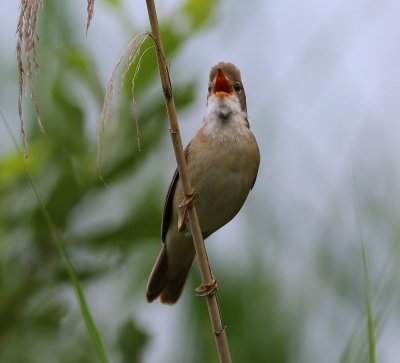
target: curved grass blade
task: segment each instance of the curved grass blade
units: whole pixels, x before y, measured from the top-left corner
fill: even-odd
[[[373,314],[371,286],[369,276],[367,258],[364,240],[362,231],[361,218],[361,213],[359,205],[356,184],[354,177],[354,171],[353,174],[353,200],[357,226],[359,231],[361,247],[363,263],[364,277],[366,306],[367,318],[368,337],[369,347],[369,363],[376,363],[376,346],[375,323]]]
[[[104,363],[109,363],[105,347],[99,332],[93,318],[83,290],[75,270],[67,252],[63,244],[56,231],[56,229],[49,213],[39,193],[32,176],[26,166],[26,162],[19,148],[16,140],[8,123],[6,118],[1,109],[0,110],[0,115],[19,155],[23,164],[24,169],[34,194],[39,204],[40,209],[43,215],[51,234],[51,238],[59,252],[65,268],[68,274],[74,289],[80,308],[81,312],[86,324],[87,330],[96,349],[101,362]]]

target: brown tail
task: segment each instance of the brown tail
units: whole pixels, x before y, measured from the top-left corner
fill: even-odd
[[[162,303],[172,305],[178,300],[182,292],[194,258],[194,256],[190,261],[177,275],[172,278],[168,274],[168,258],[166,245],[164,244],[150,276],[147,288],[146,296],[148,302],[152,302],[159,296]]]

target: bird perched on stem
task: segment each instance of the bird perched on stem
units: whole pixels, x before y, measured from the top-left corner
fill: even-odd
[[[260,161],[260,155],[257,143],[250,129],[247,112],[246,99],[239,69],[234,64],[222,62],[211,68],[208,87],[207,105],[202,127],[186,147],[185,154],[191,184],[195,191],[194,198],[202,234],[204,239],[232,220],[242,207],[256,179]],[[168,191],[163,214],[162,229],[162,248],[150,276],[146,295],[149,303],[159,297],[164,304],[173,304],[179,299],[195,256],[195,252],[184,203],[185,199],[178,171],[175,172]]]

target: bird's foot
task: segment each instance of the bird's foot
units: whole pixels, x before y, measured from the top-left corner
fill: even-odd
[[[209,284],[200,284],[195,290],[196,295],[199,296],[203,297],[215,294],[216,293],[218,288],[216,279],[212,279],[212,282]]]
[[[185,198],[183,202],[179,204],[179,209],[185,208],[184,209],[183,214],[181,218],[178,218],[178,231],[180,232],[184,231],[186,227],[187,215],[187,207],[193,205],[195,201],[197,198],[197,193],[194,189],[193,192],[189,194],[184,194]]]
[[[188,194],[184,194],[185,198],[185,200],[181,203],[179,205],[179,209],[186,208],[189,206],[193,205],[195,201],[197,198],[197,193],[194,189],[192,192]]]

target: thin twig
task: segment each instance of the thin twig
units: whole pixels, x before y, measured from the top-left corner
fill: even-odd
[[[175,154],[179,174],[184,194],[190,196],[193,192],[189,177],[180,134],[175,105],[172,93],[172,88],[166,58],[164,53],[162,41],[158,23],[154,0],[146,0],[152,33],[152,37],[156,47],[156,53],[161,80],[170,126],[170,132]],[[191,203],[187,203],[187,208],[194,245],[198,260],[201,277],[203,285],[208,286],[212,285],[215,281],[212,276],[210,267],[195,206]],[[228,343],[215,292],[206,296],[207,303],[212,327],[214,334],[220,360],[221,363],[231,363],[231,358]]]

